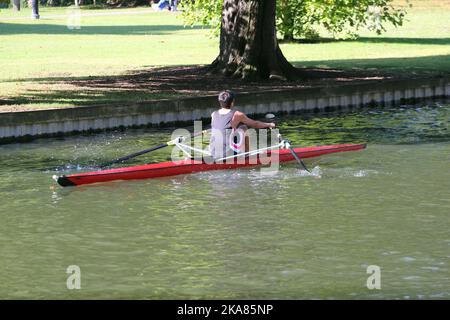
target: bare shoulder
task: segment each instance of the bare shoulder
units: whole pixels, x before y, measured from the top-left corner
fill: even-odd
[[[246,116],[245,113],[244,113],[240,111],[236,110],[234,114],[234,117],[244,117]]]

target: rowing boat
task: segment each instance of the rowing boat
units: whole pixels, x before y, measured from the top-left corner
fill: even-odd
[[[260,166],[262,163],[259,157],[256,161],[239,161],[236,159],[230,162],[218,163],[208,163],[202,160],[197,160],[191,159],[150,164],[104,170],[53,177],[62,187],[84,185],[89,184],[119,180],[125,180],[146,179],[164,177],[214,170],[235,169],[243,167]],[[318,146],[292,149],[299,158],[312,158],[332,153],[361,150],[365,148],[366,144],[339,144],[335,145]],[[295,158],[291,151],[286,149],[278,149],[269,151],[267,155],[271,157],[271,153],[275,153],[275,157],[270,158],[275,159],[280,163],[294,161]]]

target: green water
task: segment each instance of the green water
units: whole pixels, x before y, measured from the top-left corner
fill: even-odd
[[[209,172],[161,179],[120,182],[62,189],[51,180],[53,173],[70,172],[157,144],[170,137],[170,128],[159,132],[149,129],[52,139],[41,139],[30,143],[0,145],[0,298],[53,299],[130,298],[135,299],[191,298],[386,299],[450,299],[450,261],[450,105],[432,104],[427,106],[414,106],[392,109],[374,109],[343,113],[296,115],[279,119],[281,131],[297,145],[368,142],[367,150],[330,155],[304,161],[315,173],[309,176],[294,164],[283,165],[279,172],[271,176],[261,176],[259,169]],[[77,264],[81,269],[81,290],[67,290],[66,267]],[[369,290],[366,286],[368,265],[378,265],[381,269],[381,290]],[[170,150],[162,150],[129,163],[166,160]]]

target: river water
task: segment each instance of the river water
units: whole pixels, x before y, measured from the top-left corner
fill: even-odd
[[[424,105],[366,109],[343,113],[285,115],[277,120],[282,133],[297,145],[305,146],[341,143],[368,143],[367,150],[329,155],[304,161],[313,171],[312,176],[299,169],[295,163],[286,164],[274,175],[262,176],[257,169],[207,172],[190,175],[149,180],[116,182],[64,189],[54,184],[51,175],[81,170],[88,166],[152,146],[167,140],[172,130],[139,129],[38,140],[29,143],[0,145],[0,298],[89,299],[93,298],[160,299],[190,298],[364,299],[450,299],[450,105],[446,102]],[[65,270],[72,265],[80,266],[81,274],[81,290],[68,290],[66,284],[69,275]],[[366,285],[369,265],[379,266],[381,271],[381,289],[369,290]],[[167,160],[171,150],[161,150],[151,155],[137,158],[128,164]]]

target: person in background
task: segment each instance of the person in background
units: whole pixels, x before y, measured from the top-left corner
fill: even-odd
[[[176,0],[170,0],[170,3],[169,10],[173,12],[178,11],[177,8],[178,2],[180,1]]]
[[[168,7],[170,11],[170,5],[168,0],[160,0],[159,2],[155,3],[152,4],[152,8],[156,11],[160,11],[164,10],[164,8]]]
[[[170,11],[178,11],[177,8],[177,6],[179,2],[178,0],[161,0],[152,4],[152,8],[156,11],[162,11],[166,8]]]

